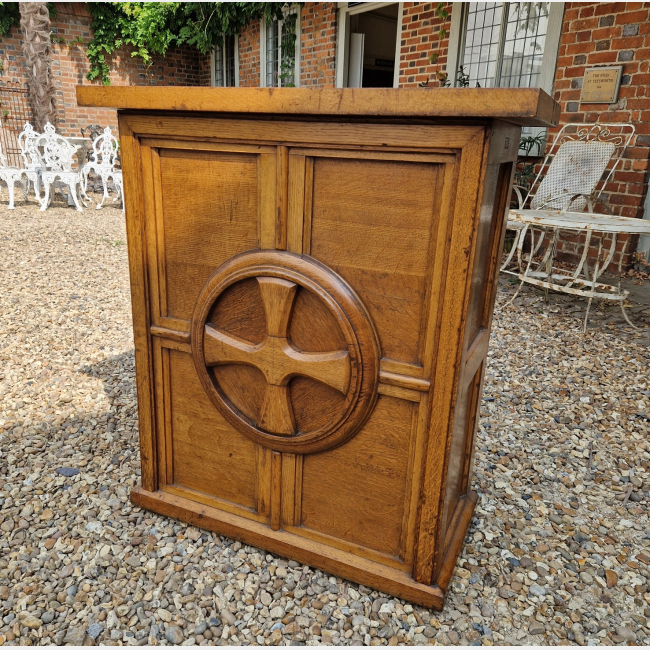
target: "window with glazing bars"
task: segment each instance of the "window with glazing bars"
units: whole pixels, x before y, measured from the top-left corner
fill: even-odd
[[[236,37],[224,35],[222,47],[216,47],[214,51],[214,74],[215,86],[228,87],[232,87],[236,86]]]
[[[538,85],[542,64],[549,19],[549,2],[514,2],[512,3],[467,3],[466,12],[464,42],[460,64],[468,78],[470,86],[493,87],[534,87]]]
[[[272,24],[266,26],[266,87],[295,87],[296,57],[296,40],[298,15],[296,7],[291,7],[280,20],[274,20]]]

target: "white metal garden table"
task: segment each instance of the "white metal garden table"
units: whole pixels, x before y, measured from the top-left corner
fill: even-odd
[[[508,227],[517,231],[513,246],[501,268],[502,272],[512,275],[520,279],[521,284],[511,301],[515,298],[524,282],[544,288],[589,298],[583,328],[585,332],[592,299],[599,298],[619,303],[625,320],[634,328],[625,310],[625,302],[630,292],[621,288],[620,283],[623,260],[631,237],[627,237],[619,256],[618,267],[618,283],[614,285],[600,281],[602,275],[609,267],[614,257],[618,240],[621,235],[650,234],[650,220],[581,212],[564,212],[557,210],[524,210],[510,209],[508,217]],[[584,234],[583,248],[579,263],[572,271],[558,267],[555,262],[559,237],[562,231]],[[591,243],[596,235],[598,242],[598,252],[591,270],[587,263]],[[513,269],[507,269],[516,254],[517,266]]]

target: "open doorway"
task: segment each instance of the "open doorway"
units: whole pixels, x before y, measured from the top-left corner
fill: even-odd
[[[342,53],[342,78],[338,85],[345,87],[394,87],[396,76],[395,72],[400,16],[400,3],[349,3],[345,16],[341,22],[346,27],[341,35],[344,39],[343,52],[339,51],[339,57]]]

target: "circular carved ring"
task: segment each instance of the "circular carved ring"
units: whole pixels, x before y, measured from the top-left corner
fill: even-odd
[[[251,251],[233,257],[213,272],[198,296],[191,324],[191,344],[194,363],[201,382],[213,404],[230,423],[257,443],[277,451],[302,454],[318,452],[340,445],[356,433],[368,418],[376,402],[379,370],[379,346],[377,336],[365,306],[350,286],[337,274],[311,257],[279,251]],[[255,320],[252,303],[259,306],[261,334],[254,340],[242,333]],[[319,412],[311,427],[310,418],[314,408]],[[328,341],[339,341],[335,349],[328,349]],[[242,390],[250,392],[247,399],[237,397]]]

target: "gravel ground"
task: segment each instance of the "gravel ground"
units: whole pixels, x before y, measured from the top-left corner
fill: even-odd
[[[436,613],[131,506],[127,492],[140,480],[125,229],[121,212],[113,206],[79,213],[59,205],[41,214],[34,203],[7,212],[3,194],[0,219],[0,644],[321,644],[604,644],[650,643],[648,490],[650,486],[648,357],[647,331],[636,334],[608,315],[583,338],[579,310],[554,297],[547,305],[534,291],[524,290],[513,306],[503,307],[514,289],[501,280],[476,458],[475,484],[482,495],[442,613]]]

